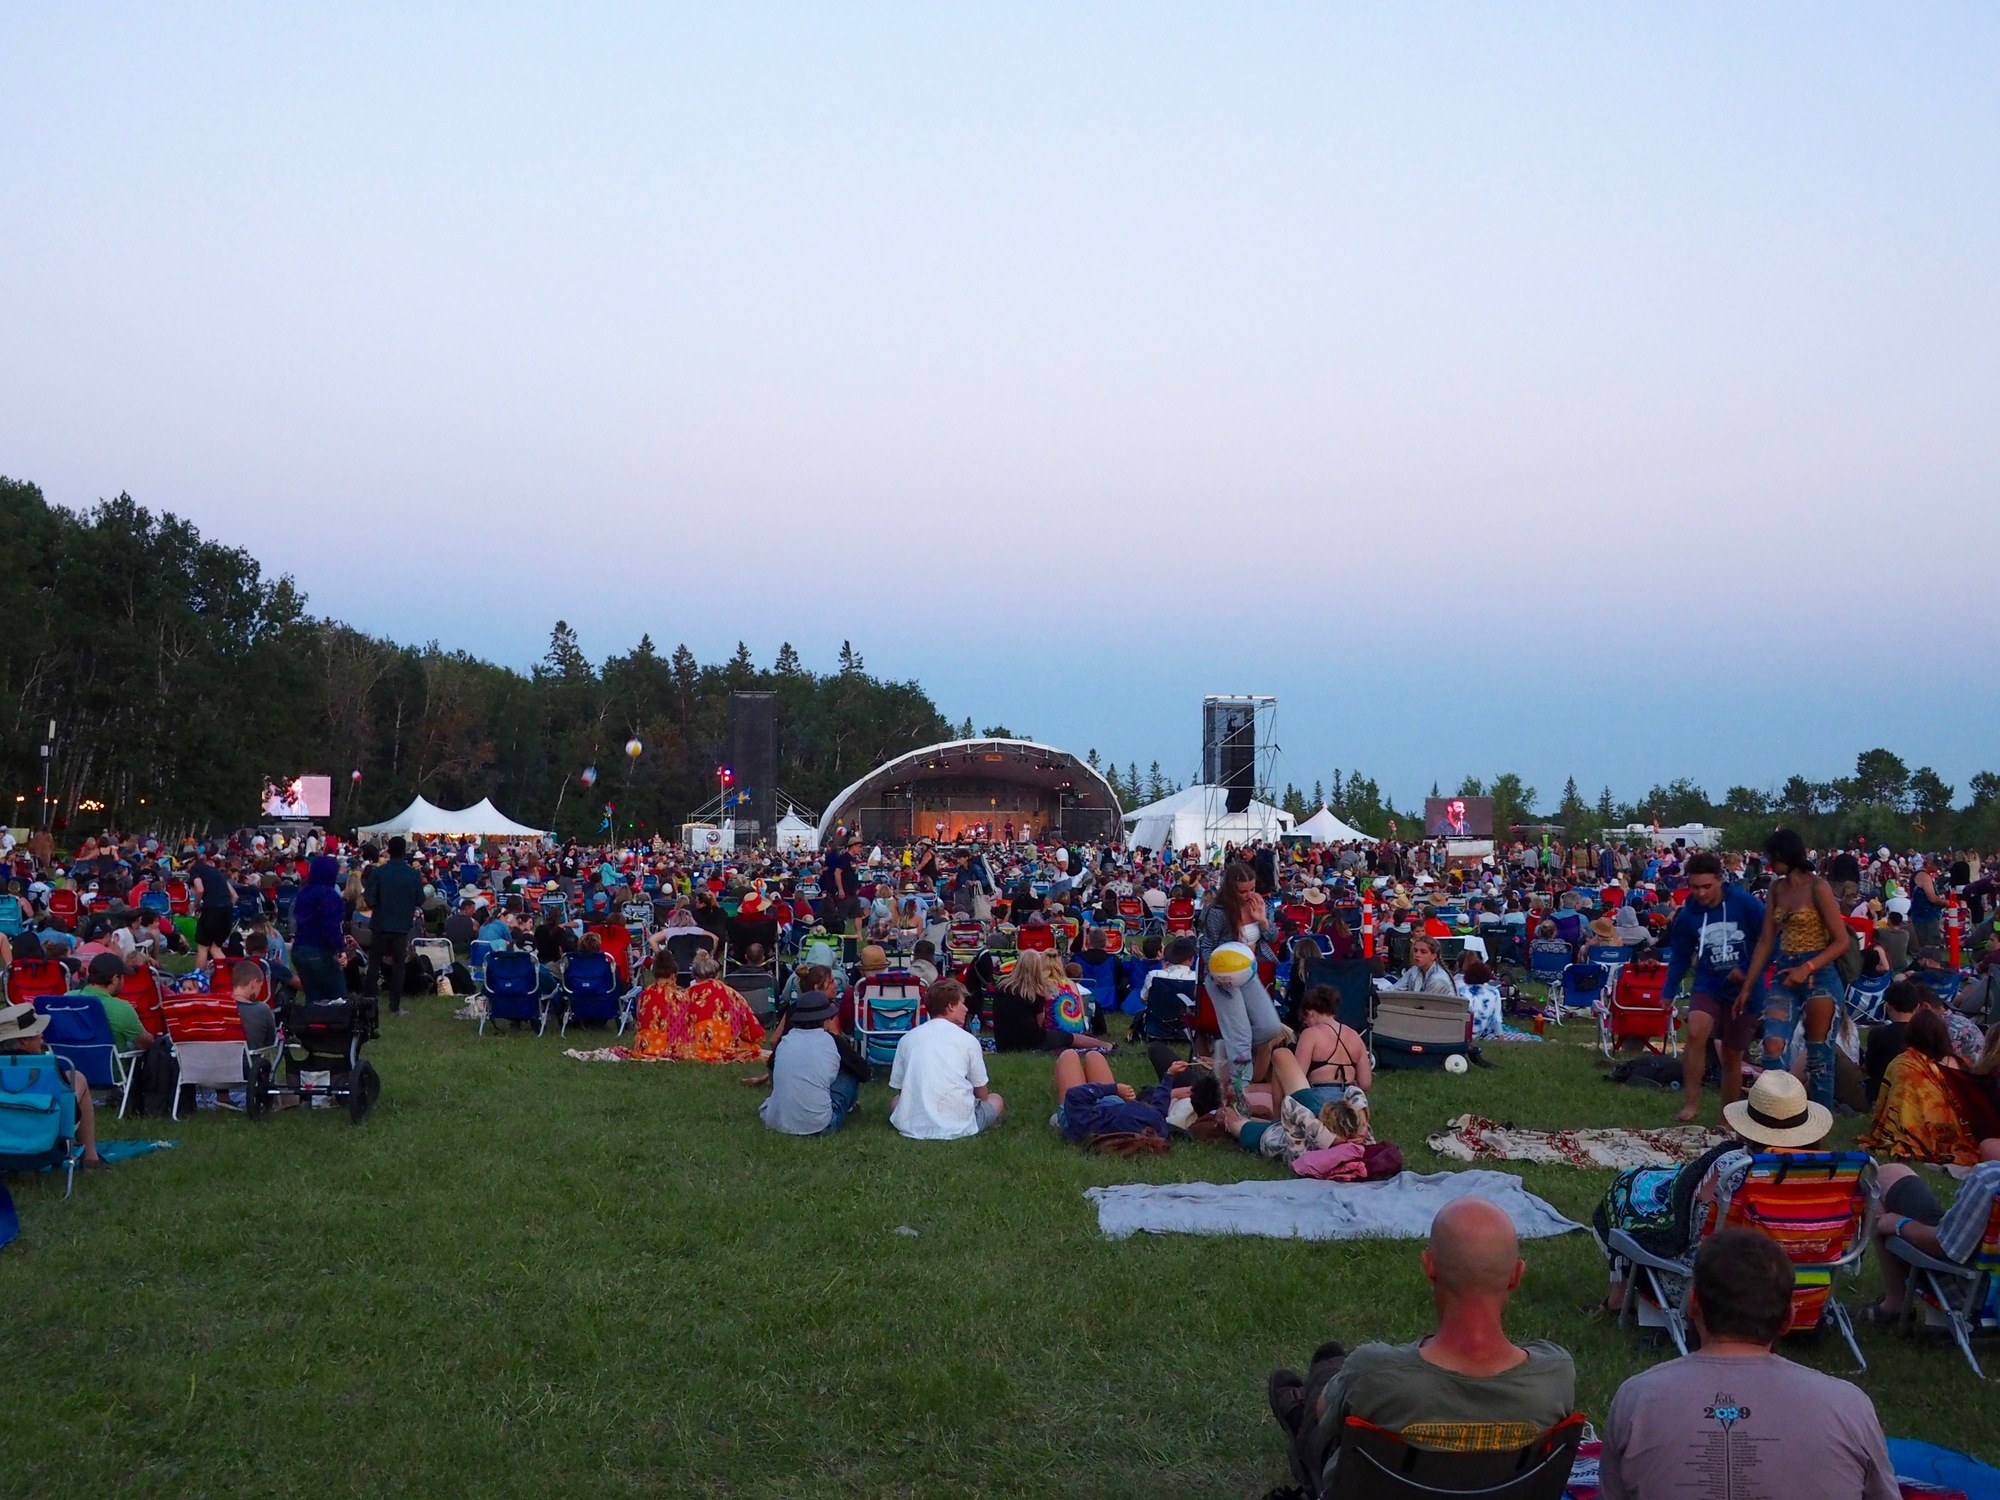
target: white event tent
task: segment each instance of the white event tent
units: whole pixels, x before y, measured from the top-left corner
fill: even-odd
[[[1320,844],[1373,842],[1370,836],[1344,822],[1323,805],[1319,811],[1295,827],[1294,832],[1310,837],[1314,843]]]
[[[812,852],[819,848],[818,836],[813,824],[800,817],[796,811],[789,811],[776,823],[773,835],[773,846],[780,851]]]
[[[1233,813],[1226,810],[1227,788],[1211,785],[1195,785],[1155,802],[1123,814],[1126,846],[1161,850],[1199,846],[1209,853],[1227,843],[1244,844],[1259,840],[1274,840],[1293,829],[1293,816],[1268,803],[1253,800],[1245,810]]]
[[[420,794],[403,811],[380,823],[359,828],[358,833],[369,838],[395,835],[494,838],[543,838],[546,832],[514,821],[500,812],[488,798],[471,807],[455,811],[438,808]]]

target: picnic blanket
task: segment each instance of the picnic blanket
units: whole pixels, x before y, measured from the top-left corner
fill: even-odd
[[[1519,1178],[1505,1173],[1477,1170],[1423,1175],[1407,1172],[1377,1183],[1334,1183],[1300,1179],[1209,1183],[1128,1184],[1088,1189],[1084,1195],[1096,1205],[1102,1235],[1120,1240],[1139,1232],[1232,1235],[1319,1240],[1366,1238],[1420,1239],[1428,1236],[1432,1219],[1444,1204],[1464,1196],[1481,1196],[1504,1210],[1522,1238],[1548,1237],[1581,1228],[1544,1201],[1528,1193]]]
[[[1525,1130],[1466,1113],[1448,1122],[1446,1130],[1428,1137],[1426,1143],[1437,1155],[1460,1161],[1505,1160],[1595,1168],[1659,1167],[1691,1162],[1713,1146],[1730,1138],[1699,1124],[1645,1130],[1613,1127],[1550,1131]]]

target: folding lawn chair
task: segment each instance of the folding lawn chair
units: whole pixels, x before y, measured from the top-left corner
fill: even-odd
[[[2000,1198],[1996,1198],[1979,1242],[1968,1265],[1932,1257],[1899,1238],[1887,1240],[1887,1249],[1909,1267],[1910,1295],[1905,1299],[1904,1315],[1906,1323],[1920,1316],[1928,1325],[1946,1327],[1959,1350],[1979,1378],[1986,1378],[1970,1343],[1974,1334],[2000,1329]]]
[[[671,959],[678,977],[684,982],[691,977],[693,958],[697,952],[706,951],[713,957],[716,953],[717,941],[713,934],[705,931],[676,931],[666,938],[663,950]]]
[[[133,1006],[146,1030],[156,1037],[164,1035],[164,1021],[161,1002],[162,992],[158,972],[149,966],[136,970],[130,971],[122,977],[117,992],[119,996]]]
[[[481,992],[486,1001],[485,1014],[480,1019],[479,1034],[483,1035],[487,1022],[508,1021],[534,1025],[539,1036],[546,1030],[547,998],[542,992],[540,970],[534,955],[522,950],[508,948],[492,952],[484,963]]]
[[[250,1047],[234,993],[210,992],[168,995],[163,1003],[164,1022],[179,1072],[171,1114],[177,1120],[182,1088],[205,1085],[222,1090],[246,1088],[246,1114],[259,1115],[268,1099],[265,1090],[283,1052],[283,1033],[269,1048]]]
[[[1677,1015],[1673,1001],[1664,995],[1665,965],[1641,960],[1621,967],[1607,992],[1608,999],[1598,1012],[1601,1049],[1607,1057],[1614,1055],[1622,1043],[1631,1039],[1643,1042],[1645,1050],[1678,1056]]]
[[[78,1105],[72,1088],[59,1072],[54,1054],[0,1055],[0,1173],[35,1172],[57,1167],[65,1172],[64,1198],[73,1190],[75,1164],[82,1152],[77,1140]]]
[[[852,998],[855,1034],[861,1045],[864,1057],[871,1064],[891,1064],[901,1038],[922,1020],[922,984],[908,972],[890,971],[862,978],[855,985]]]
[[[1550,1023],[1560,1025],[1566,1018],[1581,1014],[1597,1015],[1603,1003],[1609,978],[1601,965],[1573,962],[1566,965],[1548,989],[1546,1013]]]
[[[1846,988],[1848,1010],[1852,1019],[1859,1025],[1876,1025],[1886,1021],[1885,997],[1892,980],[1892,975],[1884,974],[1858,979]]]
[[[1809,1333],[1829,1320],[1843,1338],[1861,1370],[1867,1369],[1847,1311],[1834,1296],[1838,1279],[1858,1273],[1872,1232],[1877,1166],[1866,1153],[1757,1153],[1721,1224],[1710,1214],[1702,1238],[1720,1228],[1747,1228],[1766,1234],[1784,1248],[1796,1271],[1791,1332]],[[1613,1229],[1605,1247],[1613,1262],[1628,1265],[1620,1323],[1635,1312],[1640,1327],[1665,1328],[1680,1354],[1687,1354],[1687,1299],[1692,1287],[1693,1255],[1663,1258],[1643,1249],[1623,1230]]]
[[[1320,1474],[1305,1472],[1294,1449],[1294,1473],[1313,1500],[1418,1500],[1422,1497],[1476,1496],[1483,1500],[1562,1500],[1587,1423],[1581,1412],[1539,1434],[1521,1424],[1492,1422],[1441,1424],[1444,1430],[1433,1433],[1421,1425],[1398,1433],[1351,1416],[1343,1424],[1338,1445]]]
[[[79,1070],[92,1089],[118,1093],[120,1119],[125,1115],[140,1049],[119,1049],[100,999],[89,992],[38,997],[35,1010],[49,1019],[45,1035],[50,1050]]]
[[[773,970],[740,968],[727,971],[723,976],[724,983],[737,991],[760,1019],[768,1017],[774,1008],[774,995],[777,985],[776,975]]]
[[[617,1034],[622,1034],[629,1012],[625,1001],[628,991],[620,982],[615,964],[607,953],[572,953],[564,963],[562,982],[565,1005],[559,1035],[566,1035],[567,1026],[573,1021],[593,1024],[617,1022]]]
[[[10,1003],[28,1003],[44,997],[63,994],[69,989],[67,971],[59,960],[44,958],[16,958],[12,963],[6,975],[6,996]]]

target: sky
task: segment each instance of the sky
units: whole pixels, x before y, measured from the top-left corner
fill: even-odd
[[[599,660],[650,636],[719,660],[741,639],[767,664],[784,640],[825,671],[848,639],[875,673],[921,681],[945,714],[1192,777],[1204,693],[1276,694],[1277,785],[1359,767],[1404,803],[1463,776],[1518,770],[1550,806],[1567,775],[1627,798],[1681,774],[1711,789],[1838,775],[1877,743],[1956,782],[1999,764],[1989,666],[2000,533],[2000,11],[1988,6],[1033,5],[30,7],[0,9],[0,470],[75,508],[126,491],[295,576],[317,610],[377,632],[529,665],[560,616]]]

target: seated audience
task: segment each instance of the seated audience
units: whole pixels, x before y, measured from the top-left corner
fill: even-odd
[[[1873,1229],[1885,1290],[1883,1296],[1867,1310],[1868,1321],[1891,1325],[1901,1320],[1908,1291],[1908,1274],[1904,1261],[1886,1250],[1886,1241],[1899,1238],[1927,1256],[1968,1265],[1979,1247],[2000,1188],[2000,1138],[1981,1143],[1980,1160],[1961,1184],[1949,1210],[1942,1206],[1923,1177],[1904,1164],[1884,1164],[1878,1175],[1879,1210]]]
[[[1013,972],[996,980],[992,988],[995,1044],[1000,1051],[1087,1049],[1108,1049],[1110,1043],[1083,1030],[1071,1030],[1058,1024],[1056,1010],[1066,993],[1073,993],[1064,965],[1053,954],[1030,949],[1018,954]]]
[[[232,991],[244,1029],[246,1044],[253,1049],[267,1048],[276,1043],[278,1028],[275,1012],[265,998],[267,976],[261,965],[251,960],[245,959],[234,964],[230,971]]]
[[[758,1110],[761,1121],[770,1129],[799,1136],[823,1135],[838,1130],[857,1105],[860,1085],[868,1079],[869,1067],[853,1041],[842,1034],[837,999],[820,985],[802,992],[787,1013],[770,1064],[771,1093]]]
[[[1991,1081],[2000,1068],[2000,1026],[1995,1029],[1996,1045],[1988,1047],[1969,1074],[1952,1051],[1944,1019],[1934,1004],[1920,1004],[1908,1023],[1904,1048],[1887,1064],[1871,1121],[1856,1143],[1863,1149],[1882,1155],[1966,1167],[1978,1162],[1980,1141],[2000,1135],[2000,1103],[1996,1103]]]
[[[1772,1349],[1790,1324],[1795,1271],[1783,1249],[1769,1237],[1749,1230],[1724,1230],[1704,1242],[1695,1259],[1690,1317],[1701,1338],[1699,1350],[1632,1376],[1614,1394],[1604,1437],[1600,1477],[1603,1500],[1672,1500],[1689,1495],[1754,1495],[1760,1500],[1895,1500],[1899,1493],[1880,1424],[1869,1397],[1855,1385],[1785,1359]]]
[[[1356,1031],[1336,1020],[1339,994],[1328,985],[1314,985],[1305,992],[1300,1003],[1301,1027],[1292,1053],[1309,1086],[1328,1087],[1338,1091],[1353,1086],[1365,1091],[1373,1086],[1372,1069],[1365,1039]]]
[[[1524,1446],[1574,1412],[1576,1370],[1567,1351],[1541,1339],[1520,1346],[1508,1339],[1502,1322],[1507,1303],[1526,1272],[1512,1224],[1500,1207],[1470,1196],[1449,1203],[1435,1215],[1421,1263],[1438,1314],[1435,1332],[1403,1346],[1369,1342],[1348,1353],[1337,1343],[1322,1344],[1306,1377],[1285,1369],[1272,1373],[1267,1388],[1272,1411],[1286,1434],[1294,1473],[1311,1494],[1319,1494],[1349,1416],[1389,1429],[1414,1446],[1498,1449]]]
[[[1910,1021],[1923,1003],[1923,990],[1913,980],[1896,980],[1889,985],[1883,1000],[1887,1021],[1866,1030],[1862,1058],[1866,1097],[1872,1108],[1881,1090],[1885,1073],[1890,1063],[1906,1049]]]
[[[87,983],[82,991],[99,999],[118,1050],[128,1052],[145,1050],[157,1040],[145,1027],[135,1007],[117,993],[127,968],[114,956],[106,954],[93,958],[87,972]]]
[[[672,964],[661,964],[653,981],[642,991],[637,1002],[635,1035],[630,1051],[642,1058],[707,1063],[743,1063],[763,1060],[764,1029],[742,995],[721,980],[716,960],[705,950],[693,955],[690,988],[680,989]]]
[[[1441,962],[1437,941],[1426,935],[1413,935],[1410,946],[1410,962],[1393,987],[1398,991],[1456,997],[1457,991],[1453,977]]]
[[[1004,1098],[991,1090],[979,1041],[964,1029],[968,1011],[965,988],[954,980],[941,980],[927,991],[923,1002],[927,1019],[899,1040],[891,1070],[891,1122],[902,1135],[914,1139],[954,1140],[989,1130],[998,1124],[1004,1112]]]
[[[1367,1094],[1354,1085],[1311,1086],[1292,1051],[1279,1046],[1271,1054],[1271,1080],[1278,1098],[1269,1119],[1250,1118],[1232,1106],[1221,1107],[1216,1120],[1244,1149],[1290,1165],[1302,1155],[1348,1143],[1366,1144],[1371,1136]],[[1252,1100],[1259,1099],[1260,1089],[1249,1090]]]

